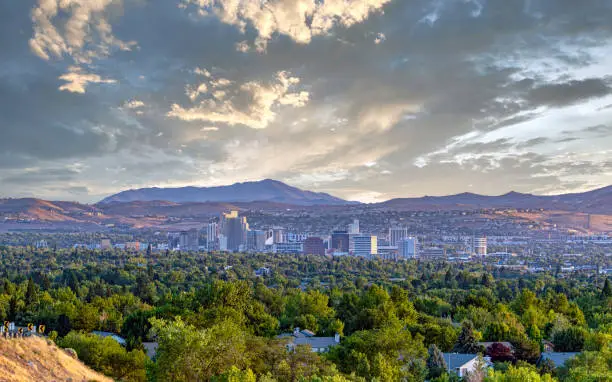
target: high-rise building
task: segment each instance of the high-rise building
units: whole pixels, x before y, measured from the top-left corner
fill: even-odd
[[[349,252],[349,235],[347,231],[333,231],[331,239],[331,248],[336,252]]]
[[[348,231],[349,235],[359,234],[360,233],[360,229],[359,220],[355,219],[354,219],[352,223],[348,224]]]
[[[356,235],[352,237],[353,245],[353,256],[367,257],[377,254],[378,247],[377,244],[377,237],[372,235]]]
[[[111,240],[109,239],[102,239],[100,244],[100,248],[103,250],[109,249],[112,247]]]
[[[251,230],[247,232],[247,236],[246,247],[247,251],[252,252],[260,252],[265,250],[266,236],[266,232],[261,230]]]
[[[276,243],[272,245],[272,252],[276,253],[291,254],[298,254],[302,253],[303,249],[303,244],[298,242],[294,242],[290,243],[288,242],[286,243]]]
[[[268,229],[266,233],[266,240],[269,245],[281,243],[285,243],[287,240],[286,234],[284,229],[280,227],[274,227],[269,229]]]
[[[388,235],[389,237],[389,245],[394,246],[398,246],[399,241],[408,237],[408,229],[405,227],[391,227],[390,226]]]
[[[398,250],[400,258],[404,259],[408,259],[417,257],[417,239],[413,237],[408,237],[403,239],[398,242]]]
[[[219,248],[218,237],[219,232],[218,229],[218,224],[214,222],[212,222],[208,224],[207,229],[207,250],[210,251],[218,250]]]
[[[182,251],[199,251],[199,231],[196,229],[192,229],[188,231],[181,231],[179,238],[179,246]]]
[[[487,238],[483,236],[483,237],[474,238],[474,253],[478,256],[486,256],[487,254]]]
[[[238,215],[238,211],[232,211],[229,213],[222,213],[220,220],[220,232],[224,235],[227,240],[227,248],[226,250],[235,252],[239,251],[244,244],[246,244],[246,233],[249,227],[247,222],[246,217],[241,217]]]
[[[304,254],[321,255],[321,256],[325,255],[325,248],[323,240],[319,237],[308,237],[303,243],[303,248]]]

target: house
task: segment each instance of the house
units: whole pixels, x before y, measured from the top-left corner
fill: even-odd
[[[554,352],[554,344],[551,342],[547,340],[542,340],[542,345],[544,353],[545,352]]]
[[[547,360],[551,360],[556,369],[564,365],[566,361],[575,357],[580,353],[577,352],[542,352],[538,364]]]
[[[269,276],[271,272],[271,269],[266,267],[262,267],[256,270],[255,271],[255,276],[260,277]]]
[[[101,331],[92,331],[91,333],[100,337],[104,338],[109,337],[111,338],[120,344],[120,345],[125,346],[127,342],[126,341],[125,339],[121,337],[114,333]]]
[[[277,338],[289,338],[287,346],[290,350],[296,346],[303,345],[310,346],[313,352],[321,353],[329,351],[330,348],[340,343],[340,335],[338,334],[332,337],[316,337],[312,331],[308,330],[300,330],[299,328],[295,328],[292,334],[285,333],[278,336]]]
[[[471,373],[475,371],[478,365],[478,354],[471,354],[449,353],[443,353],[444,359],[446,363],[448,372],[454,372],[458,376],[462,378],[466,376],[466,374]],[[491,367],[491,362],[489,357],[484,357],[485,367]]]

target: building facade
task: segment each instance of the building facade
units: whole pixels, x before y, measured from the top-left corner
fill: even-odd
[[[409,259],[417,257],[417,239],[413,237],[406,237],[408,238],[401,239],[398,243],[398,250],[400,258],[405,259]]]
[[[353,252],[352,252],[354,256],[367,257],[371,255],[375,255],[378,253],[377,238],[376,236],[368,235],[356,235],[352,237],[353,245]]]
[[[331,245],[330,249],[334,250],[334,252],[349,252],[349,235],[347,231],[334,231],[331,236]]]
[[[303,248],[304,254],[321,255],[321,256],[325,255],[325,247],[324,243],[322,239],[318,237],[308,237],[303,243]]]

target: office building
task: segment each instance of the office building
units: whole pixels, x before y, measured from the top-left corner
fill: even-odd
[[[208,224],[207,229],[207,250],[210,251],[214,251],[219,249],[218,240],[218,224],[214,222]]]
[[[261,230],[251,230],[247,232],[247,238],[246,247],[247,251],[252,252],[261,252],[265,250],[266,240],[266,232]]]
[[[340,252],[340,253],[349,251],[349,235],[347,231],[333,231],[331,239],[331,248],[335,252]]]
[[[354,218],[353,222],[348,225],[348,231],[349,235],[359,234],[360,233],[360,229],[359,220],[355,219]]]
[[[428,248],[423,248],[419,253],[419,257],[422,258],[437,259],[441,259],[446,257],[446,251],[444,248],[436,247],[426,247]]]
[[[394,246],[398,246],[399,241],[408,237],[408,229],[405,227],[390,227],[388,235],[389,245]]]
[[[379,258],[387,260],[397,260],[398,258],[398,247],[385,245],[381,245],[381,240],[376,240],[378,241],[377,254]]]
[[[199,231],[195,229],[192,229],[188,231],[182,231],[179,236],[179,247],[181,251],[199,251]]]
[[[308,237],[303,243],[304,254],[321,255],[321,256],[325,255],[325,248],[324,243],[322,239],[318,237]]]
[[[303,244],[298,242],[294,242],[292,243],[289,242],[285,243],[276,243],[272,245],[272,253],[291,254],[301,254],[303,251]]]
[[[130,251],[139,251],[140,249],[140,242],[134,241],[136,242],[126,242],[125,245],[125,250]]]
[[[369,257],[370,255],[374,255],[378,253],[377,238],[376,236],[368,235],[356,235],[352,237],[353,246],[353,250],[352,254],[355,256],[364,257]]]
[[[417,257],[417,239],[413,237],[408,237],[403,239],[398,242],[398,249],[399,257],[403,259],[409,259]]]
[[[266,242],[270,245],[280,243],[285,243],[287,240],[287,236],[284,229],[279,227],[273,227],[266,232]]]
[[[487,254],[487,238],[485,237],[477,237],[479,238],[474,238],[474,254],[478,256],[486,256]]]
[[[227,241],[227,248],[224,250],[235,252],[239,251],[246,243],[246,234],[249,228],[246,217],[241,217],[238,215],[238,211],[232,211],[229,213],[222,213],[220,219],[220,232],[223,234]]]

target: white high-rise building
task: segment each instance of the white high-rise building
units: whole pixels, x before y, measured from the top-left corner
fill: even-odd
[[[369,235],[356,235],[351,237],[352,243],[353,252],[352,252],[354,256],[369,257],[370,255],[374,255],[378,253],[377,236]]]
[[[408,259],[417,257],[417,239],[413,237],[406,237],[408,238],[401,239],[398,243],[398,249],[399,257],[403,259]]]
[[[348,224],[348,231],[349,235],[359,234],[360,233],[360,229],[359,220],[355,219],[354,219],[352,223]]]
[[[474,238],[474,251],[475,255],[480,256],[486,256],[487,254],[487,238],[485,237],[477,237],[479,238]]]
[[[389,229],[389,245],[394,246],[398,246],[399,241],[408,237],[408,229],[405,227],[392,227],[390,228]]]
[[[218,224],[214,222],[208,224],[207,229],[207,248],[209,251],[213,251],[219,249],[218,240],[218,235],[219,233],[218,228]]]

